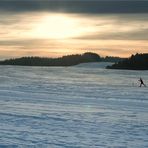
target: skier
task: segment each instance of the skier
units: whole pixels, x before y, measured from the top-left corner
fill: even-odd
[[[141,77],[138,81],[140,81],[140,86],[139,87],[143,86],[142,85],[146,87],[146,86],[143,81]]]

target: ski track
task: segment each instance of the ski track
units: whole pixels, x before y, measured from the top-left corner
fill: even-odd
[[[142,77],[148,86],[148,71],[107,70],[103,67],[110,63],[92,63],[90,64],[81,64],[77,66],[69,67],[33,67],[11,66],[0,66],[1,69],[0,74],[0,148],[18,148],[22,147],[41,148],[109,148],[148,148],[148,87],[139,88],[137,80]]]

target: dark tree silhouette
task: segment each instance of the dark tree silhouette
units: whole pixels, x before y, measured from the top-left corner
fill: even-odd
[[[81,55],[82,54],[80,54],[64,56],[60,58],[49,58],[33,57],[26,57],[11,59],[6,60],[2,61],[0,61],[0,65],[13,65],[30,66],[69,66],[76,65],[81,63],[92,62],[100,62],[101,60],[100,56],[99,55],[95,53],[88,52]]]
[[[104,58],[102,58],[102,61],[107,62],[113,62],[113,63],[125,60],[126,59],[128,58],[115,57],[111,56],[107,56]]]
[[[132,55],[131,57],[127,59],[116,63],[111,66],[107,66],[108,69],[122,69],[137,70],[148,70],[148,54],[144,53],[146,54],[139,54],[137,53],[136,55]]]

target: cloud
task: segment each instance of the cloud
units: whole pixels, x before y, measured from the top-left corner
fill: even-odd
[[[77,37],[74,39],[89,40],[148,40],[148,28],[145,29],[137,30],[125,32],[107,32],[99,33],[99,32],[94,34],[94,33],[89,35],[79,36],[81,37]]]
[[[79,36],[73,38],[73,39],[88,40],[148,40],[148,21],[147,14],[117,14],[113,15],[99,15],[92,19],[96,21],[91,24],[93,26],[95,31],[83,34]],[[89,22],[88,23],[89,25]]]
[[[115,14],[105,14],[99,14],[96,12],[90,12],[91,9],[87,8],[87,11],[78,11],[74,5],[72,9],[59,5],[59,7],[68,9],[66,11],[69,9],[70,14],[68,13],[57,13],[54,6],[54,10],[56,13],[44,12],[46,10],[42,5],[42,9],[38,9],[32,6],[32,10],[27,11],[27,5],[25,5],[23,9],[21,8],[12,9],[12,3],[8,3],[11,10],[4,6],[3,5],[3,9],[6,8],[0,15],[0,59],[5,58],[23,56],[59,56],[67,54],[81,53],[87,51],[93,51],[102,55],[128,56],[129,54],[139,52],[148,52],[148,42],[147,44],[148,36],[148,14],[144,13],[140,14],[136,13],[125,14],[121,13]],[[59,18],[66,21],[67,20],[74,23],[74,30],[72,26],[72,31],[80,31],[79,33],[71,37],[71,36],[65,39],[54,39],[49,34],[45,39],[44,33],[51,33],[50,30],[57,26],[51,25],[51,16],[58,21],[53,24],[62,25],[59,23]],[[45,30],[42,35],[38,32],[35,31],[39,30]],[[69,29],[64,25],[63,24],[63,28]],[[12,12],[14,13],[6,13],[7,11]],[[2,7],[0,2],[0,11]],[[64,11],[64,9],[62,9],[58,11]],[[32,4],[34,2],[31,0]],[[13,6],[14,8],[17,6]],[[39,10],[39,12],[35,12]],[[16,13],[21,12],[23,13]],[[14,0],[11,1],[14,2]]]
[[[66,45],[56,40],[42,39],[27,39],[23,38],[25,39],[14,39],[4,40],[0,40],[0,60],[10,58],[26,56],[33,56],[50,57],[58,57],[67,54],[72,54],[76,51],[70,50],[66,50],[65,46]]]
[[[88,0],[1,0],[0,3],[0,11],[9,12],[16,12],[14,13],[20,12],[39,11],[45,11],[58,12],[77,13],[97,14],[100,13],[147,13],[148,11],[148,1],[140,0],[139,1],[135,0],[110,0],[92,0],[94,1]]]
[[[27,39],[23,38],[25,39],[16,39],[4,40],[0,40],[0,48],[1,46],[5,47],[3,46],[8,47],[13,47],[17,48],[16,47],[20,49],[21,51],[21,49],[26,50],[24,49],[31,50],[46,49],[59,48],[59,44],[60,44],[57,40],[41,39]]]

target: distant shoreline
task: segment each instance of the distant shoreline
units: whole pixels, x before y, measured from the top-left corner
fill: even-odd
[[[4,65],[21,66],[41,66],[54,67],[73,66],[84,63],[101,62],[107,62],[114,63],[114,64],[106,66],[106,69],[113,69],[132,70],[148,70],[148,53],[143,54],[139,54],[133,55],[129,58],[112,57],[110,56],[102,57],[99,55],[95,53],[89,52],[87,52],[83,54],[77,54],[69,55],[58,58],[51,58],[33,57],[25,57],[10,59],[0,61],[0,65]]]
[[[33,57],[24,57],[11,59],[7,59],[2,61],[0,61],[0,65],[8,65],[25,66],[72,66],[77,65],[82,63],[99,62],[113,62],[113,63],[121,61],[125,59],[125,58],[116,57],[106,56],[105,58],[103,57],[99,57],[101,56],[95,53],[89,52],[87,52],[83,54],[77,54],[64,56],[59,58],[51,58]]]

